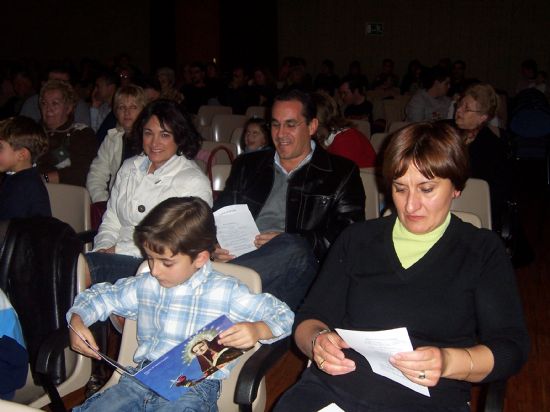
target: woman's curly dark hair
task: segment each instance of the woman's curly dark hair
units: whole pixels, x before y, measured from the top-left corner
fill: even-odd
[[[161,126],[171,130],[178,148],[177,154],[186,156],[189,159],[193,159],[201,148],[202,138],[194,125],[190,115],[182,110],[180,106],[174,101],[165,99],[159,99],[148,104],[142,111],[135,122],[132,133],[132,137],[137,153],[142,153],[142,139],[144,126],[153,116],[157,117]]]

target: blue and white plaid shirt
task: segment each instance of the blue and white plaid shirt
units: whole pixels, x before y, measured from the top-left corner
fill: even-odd
[[[284,338],[290,334],[295,314],[285,304],[270,294],[252,294],[247,287],[235,278],[212,270],[211,263],[209,261],[185,283],[169,288],[162,287],[149,271],[127,278],[121,279],[114,284],[106,283],[97,284],[77,296],[73,306],[66,315],[69,323],[73,313],[79,314],[86,326],[107,318],[112,313],[138,321],[137,326],[138,347],[133,360],[138,363],[146,359],[153,361],[195,333],[205,325],[224,314],[233,322],[249,322],[262,321],[267,324],[275,338],[261,343],[268,343]],[[212,378],[223,379],[229,375],[229,371],[223,369],[213,374]]]

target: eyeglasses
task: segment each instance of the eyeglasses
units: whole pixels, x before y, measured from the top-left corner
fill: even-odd
[[[466,104],[462,102],[458,102],[457,106],[457,110],[460,109],[465,112],[482,113],[484,113],[484,111],[480,110],[475,110],[468,108]]]
[[[283,123],[285,129],[292,131],[294,130],[305,122],[305,120],[301,121],[289,120]],[[281,123],[272,120],[271,125],[271,129],[273,130],[277,130],[281,129]]]
[[[138,107],[134,105],[130,106],[125,106],[121,105],[117,107],[117,111],[118,111],[123,113],[127,111],[132,112],[134,112],[138,110]]]

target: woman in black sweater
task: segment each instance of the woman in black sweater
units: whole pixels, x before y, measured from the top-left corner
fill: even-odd
[[[510,189],[512,185],[512,177],[507,145],[504,139],[495,135],[488,124],[495,115],[498,108],[499,97],[490,84],[478,83],[467,88],[457,106],[455,117],[456,126],[460,131],[467,146],[470,160],[471,177],[486,180],[489,185],[490,189],[493,230],[500,231],[501,227],[501,217],[506,201],[511,199]]]
[[[469,411],[470,383],[504,379],[517,372],[526,361],[529,344],[512,268],[498,237],[490,231],[476,228],[450,215],[451,202],[464,187],[469,169],[465,146],[453,127],[442,123],[416,123],[395,134],[384,154],[384,177],[391,189],[398,215],[351,225],[332,247],[318,279],[296,317],[295,338],[297,345],[314,363],[302,376],[299,382],[286,393],[277,406],[276,411],[316,411],[333,402],[346,411],[378,410],[389,411]],[[351,348],[333,329],[339,328],[363,331],[378,331],[406,326],[414,351],[393,354],[387,361],[412,382],[430,388],[428,397],[373,372],[366,359]]]

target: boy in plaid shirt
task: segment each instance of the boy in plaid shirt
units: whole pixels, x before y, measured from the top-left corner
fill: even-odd
[[[240,349],[250,348],[257,342],[268,343],[289,336],[294,317],[288,306],[270,294],[252,294],[247,287],[234,278],[214,271],[211,266],[210,255],[216,245],[216,228],[210,207],[198,197],[167,199],[154,208],[136,228],[134,238],[149,263],[149,269],[133,277],[121,279],[114,284],[100,283],[78,295],[73,306],[67,314],[67,320],[93,347],[97,346],[88,326],[99,320],[105,320],[111,313],[132,319],[137,319],[138,348],[133,358],[140,368],[159,357],[192,335],[205,325],[225,313],[235,324],[220,334],[219,344]],[[231,364],[189,390],[177,400],[170,402],[123,376],[118,384],[88,399],[86,403],[73,411],[139,411],[171,411],[175,410],[204,411],[217,411],[216,401],[219,396],[220,380],[228,377]],[[71,330],[71,345],[74,350],[90,357],[98,356]]]

